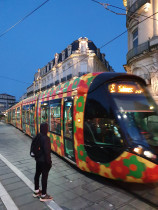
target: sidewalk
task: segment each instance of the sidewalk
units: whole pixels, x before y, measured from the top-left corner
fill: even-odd
[[[156,209],[150,206],[111,184],[105,179],[104,183],[99,182],[92,179],[88,176],[65,161],[61,158],[52,153],[52,160],[53,166],[50,171],[48,182],[48,193],[54,197],[52,208],[50,203],[42,203],[36,198],[32,197],[33,182],[35,170],[35,160],[29,156],[29,151],[31,142],[31,138],[12,126],[0,123],[0,182],[8,193],[18,209],[22,210],[27,209],[36,210],[49,209],[80,210],[78,209],[87,210],[112,210],[116,209],[123,210],[136,210],[140,209],[152,210]],[[6,209],[2,201],[1,190],[0,193],[0,209]]]

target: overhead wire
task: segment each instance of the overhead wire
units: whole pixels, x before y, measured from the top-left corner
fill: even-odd
[[[8,79],[11,80],[22,83],[29,84],[29,85],[33,83],[27,83],[29,82],[22,81],[8,77],[0,75],[0,78]]]
[[[114,41],[123,35],[128,32],[128,30],[129,30],[135,26],[133,26],[131,27],[127,30],[126,30],[112,39],[107,42],[98,48],[100,48],[101,49]],[[82,59],[74,64],[70,66],[65,70],[67,70],[72,67],[76,65],[80,62],[88,57],[90,55],[88,55]],[[157,11],[156,13],[155,13],[151,15],[139,22],[137,23],[139,24],[145,21],[149,18],[158,13]]]
[[[50,0],[47,0],[41,4],[36,8],[25,16],[12,26],[0,35],[0,37],[4,36],[4,35],[17,25],[23,21],[28,17],[31,15],[40,8],[48,2]],[[11,80],[22,83],[29,84],[29,85],[33,83],[30,83],[18,80],[4,76],[1,76],[0,74],[0,78],[8,79]]]
[[[107,42],[98,48],[100,48],[100,49],[106,46],[114,41],[120,37],[124,34],[127,33],[128,30],[126,30],[120,34]],[[84,58],[78,61],[74,64],[70,65],[66,70],[65,68],[65,71],[76,65],[82,61],[89,57],[89,55],[86,55]],[[155,13],[151,15],[139,22],[137,23],[139,24],[146,20],[154,15],[158,13],[157,11],[156,13]],[[133,28],[133,26],[130,28],[129,29]]]
[[[120,7],[107,3],[102,3],[96,0],[90,0],[101,5],[107,10],[111,12],[116,14],[117,15],[128,15],[123,13],[118,13],[111,10],[107,8],[108,6],[111,7],[122,10],[123,11],[127,11],[133,14],[135,14],[139,16],[145,17],[149,17],[148,16],[141,14],[140,14],[136,12],[134,12],[129,9],[124,9]],[[149,18],[157,21],[158,21],[158,19],[154,18]],[[134,18],[134,17],[129,15],[129,17]]]
[[[135,25],[133,26],[131,27],[127,30],[126,30],[112,39],[107,42],[98,48],[100,48],[100,49],[106,46],[114,41],[126,33],[128,33],[126,32],[135,26]],[[66,69],[65,70],[65,71],[76,65],[87,58],[88,57],[90,56],[88,55],[86,56],[82,59],[76,62],[75,64],[71,65]],[[137,25],[141,23],[145,21],[153,16],[158,13],[158,12],[155,12],[155,13],[149,16],[146,16],[146,18],[139,22],[138,23],[138,24],[135,24]],[[46,0],[45,2],[33,11],[26,16],[31,15],[31,13],[32,13],[38,9],[42,6],[48,1],[50,0]],[[95,2],[99,4],[101,3],[95,0],[90,0]],[[2,77],[1,75],[0,77]],[[12,80],[14,80],[13,78]],[[28,84],[30,84],[29,82]]]
[[[47,0],[44,2],[32,11],[25,16],[13,25],[1,34],[0,35],[1,38],[3,36],[7,33],[17,25],[22,22],[36,11],[48,2],[50,0]]]

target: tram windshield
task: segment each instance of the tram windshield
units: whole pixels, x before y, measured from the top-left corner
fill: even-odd
[[[145,87],[141,86],[136,82],[129,81],[127,82],[118,82],[111,84],[108,85],[108,88],[114,102],[116,106],[116,114],[119,122],[122,124],[127,135],[133,145],[141,145],[147,147],[154,147],[158,146],[158,119],[157,106],[146,89]]]

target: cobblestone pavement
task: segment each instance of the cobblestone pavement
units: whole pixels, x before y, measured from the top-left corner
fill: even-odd
[[[99,181],[99,179],[104,180],[98,177],[95,179],[94,175],[87,174],[82,172],[81,171],[53,153],[52,154],[52,161],[53,165],[49,173],[48,186],[48,193],[54,196],[54,207],[50,207],[49,203],[43,203],[32,197],[33,184],[35,169],[35,163],[34,159],[30,157],[29,153],[31,141],[31,138],[25,135],[24,133],[10,125],[0,122],[0,182],[10,196],[19,210],[30,209],[38,210],[43,209],[49,209],[80,210],[113,210],[117,209],[122,210],[154,210],[155,208],[147,204],[125,191],[116,186],[115,183],[110,180],[106,179],[103,181]],[[4,199],[0,187],[0,210],[10,209],[6,208],[3,201]],[[28,183],[30,182],[30,187],[15,173],[14,168],[21,172],[18,174],[23,174]],[[9,165],[8,166],[4,160],[8,161]]]

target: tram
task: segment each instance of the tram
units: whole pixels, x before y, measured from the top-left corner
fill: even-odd
[[[123,73],[114,73],[108,72],[106,73],[91,73],[84,75],[80,78],[76,78],[44,91],[39,94],[26,99],[7,110],[7,122],[13,125],[27,134],[32,137],[40,131],[40,124],[46,121],[49,125],[49,130],[48,134],[51,142],[51,150],[73,163],[82,170],[100,175],[107,178],[129,182],[145,183],[158,182],[158,108],[147,89],[145,81],[139,77]]]

